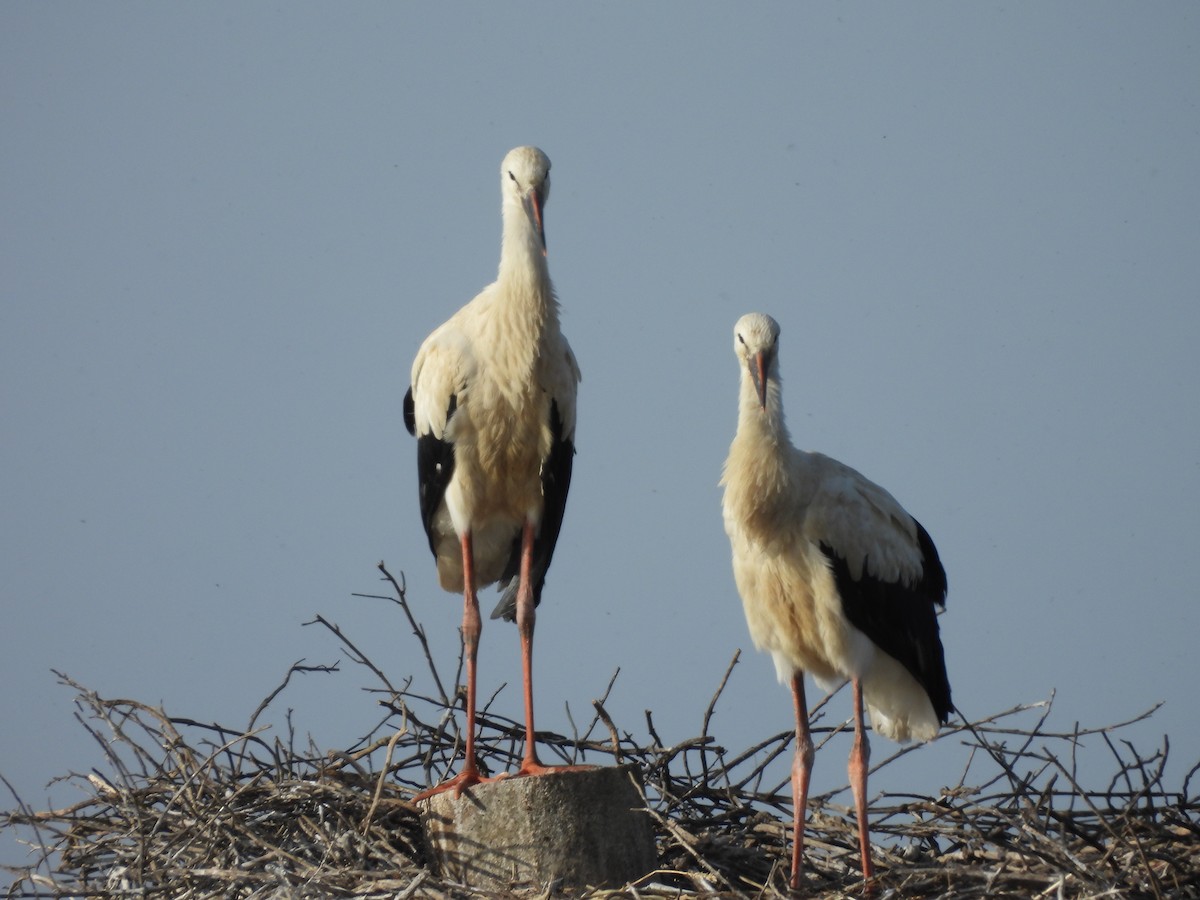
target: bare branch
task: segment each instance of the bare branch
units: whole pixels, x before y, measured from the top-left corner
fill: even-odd
[[[316,617],[356,662],[371,671],[385,716],[351,749],[321,753],[310,739],[298,745],[289,714],[286,738],[267,743],[255,725],[296,673],[338,670],[296,662],[254,711],[245,730],[168,715],[159,708],[128,699],[105,699],[56,672],[76,694],[76,717],[99,751],[101,763],[88,774],[64,776],[85,792],[85,799],[63,809],[34,810],[12,792],[16,807],[0,816],[0,824],[35,849],[28,866],[7,868],[14,880],[7,897],[107,897],[131,895],[185,899],[347,896],[370,900],[415,896],[449,899],[462,893],[426,867],[419,816],[410,796],[462,763],[457,694],[443,690],[421,628],[404,602],[404,587],[381,567],[422,647],[437,686],[431,697],[414,688],[412,675],[392,680],[333,623]],[[1200,898],[1200,800],[1191,792],[1200,763],[1189,768],[1178,791],[1164,785],[1171,742],[1142,753],[1121,733],[1155,711],[1104,727],[1050,728],[1053,695],[1046,701],[1023,705],[945,729],[939,739],[962,751],[957,784],[935,797],[883,793],[871,801],[880,891],[913,898],[1008,896],[1091,898],[1119,896]],[[602,753],[635,771],[657,834],[658,868],[634,887],[582,893],[582,897],[788,896],[790,731],[752,740],[745,750],[727,753],[719,739],[715,709],[739,658],[736,653],[699,718],[699,735],[667,746],[647,709],[642,729],[621,729],[606,706],[616,675],[593,706],[596,716],[582,735],[538,732],[539,748],[567,762]],[[810,799],[806,837],[806,887],[815,896],[844,897],[858,892],[857,834],[848,809],[832,801],[842,789]],[[480,764],[489,772],[509,771],[520,762],[524,727],[501,712],[502,687],[478,713]],[[1117,772],[1098,790],[1084,784],[1086,737],[1099,735],[1092,745]],[[829,696],[809,712],[822,745],[844,731],[845,722],[824,725]],[[902,748],[875,765],[877,772],[913,750]]]

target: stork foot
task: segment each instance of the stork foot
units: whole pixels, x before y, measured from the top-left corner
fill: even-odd
[[[540,776],[558,773],[578,771],[589,771],[598,768],[592,765],[544,765],[535,758],[531,759],[526,758],[516,772],[512,773],[510,777]]]
[[[475,785],[496,780],[496,778],[483,777],[475,765],[470,765],[456,776],[416,795],[412,799],[414,803],[424,800],[436,795],[452,790],[456,798],[460,797],[465,790]]]

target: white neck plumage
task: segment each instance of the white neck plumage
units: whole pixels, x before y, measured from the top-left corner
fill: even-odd
[[[748,370],[744,369],[740,378],[739,423],[738,431],[759,440],[765,440],[777,450],[784,447],[790,447],[790,438],[784,417],[780,386],[776,377],[768,377],[765,409],[760,403],[755,381]]]
[[[501,365],[514,376],[510,384],[527,383],[544,348],[545,334],[558,330],[558,306],[541,240],[529,217],[519,201],[509,201],[504,208],[504,226],[498,275],[494,288],[496,301],[488,325],[488,339],[498,355],[506,357]]]

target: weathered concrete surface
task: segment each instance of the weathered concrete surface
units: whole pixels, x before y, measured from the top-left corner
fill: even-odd
[[[564,885],[607,887],[619,887],[652,871],[657,863],[652,824],[633,780],[639,776],[632,766],[560,771],[545,776],[512,778],[473,786],[456,799],[450,790],[421,802],[422,820],[431,856],[445,878],[479,889],[541,888],[560,879]]]

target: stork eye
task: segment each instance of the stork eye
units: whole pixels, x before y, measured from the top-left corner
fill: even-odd
[[[743,337],[739,332],[737,336],[739,342],[743,345],[745,345],[745,341]]]
[[[515,183],[517,180],[513,172],[509,170],[509,176],[511,180]]]

